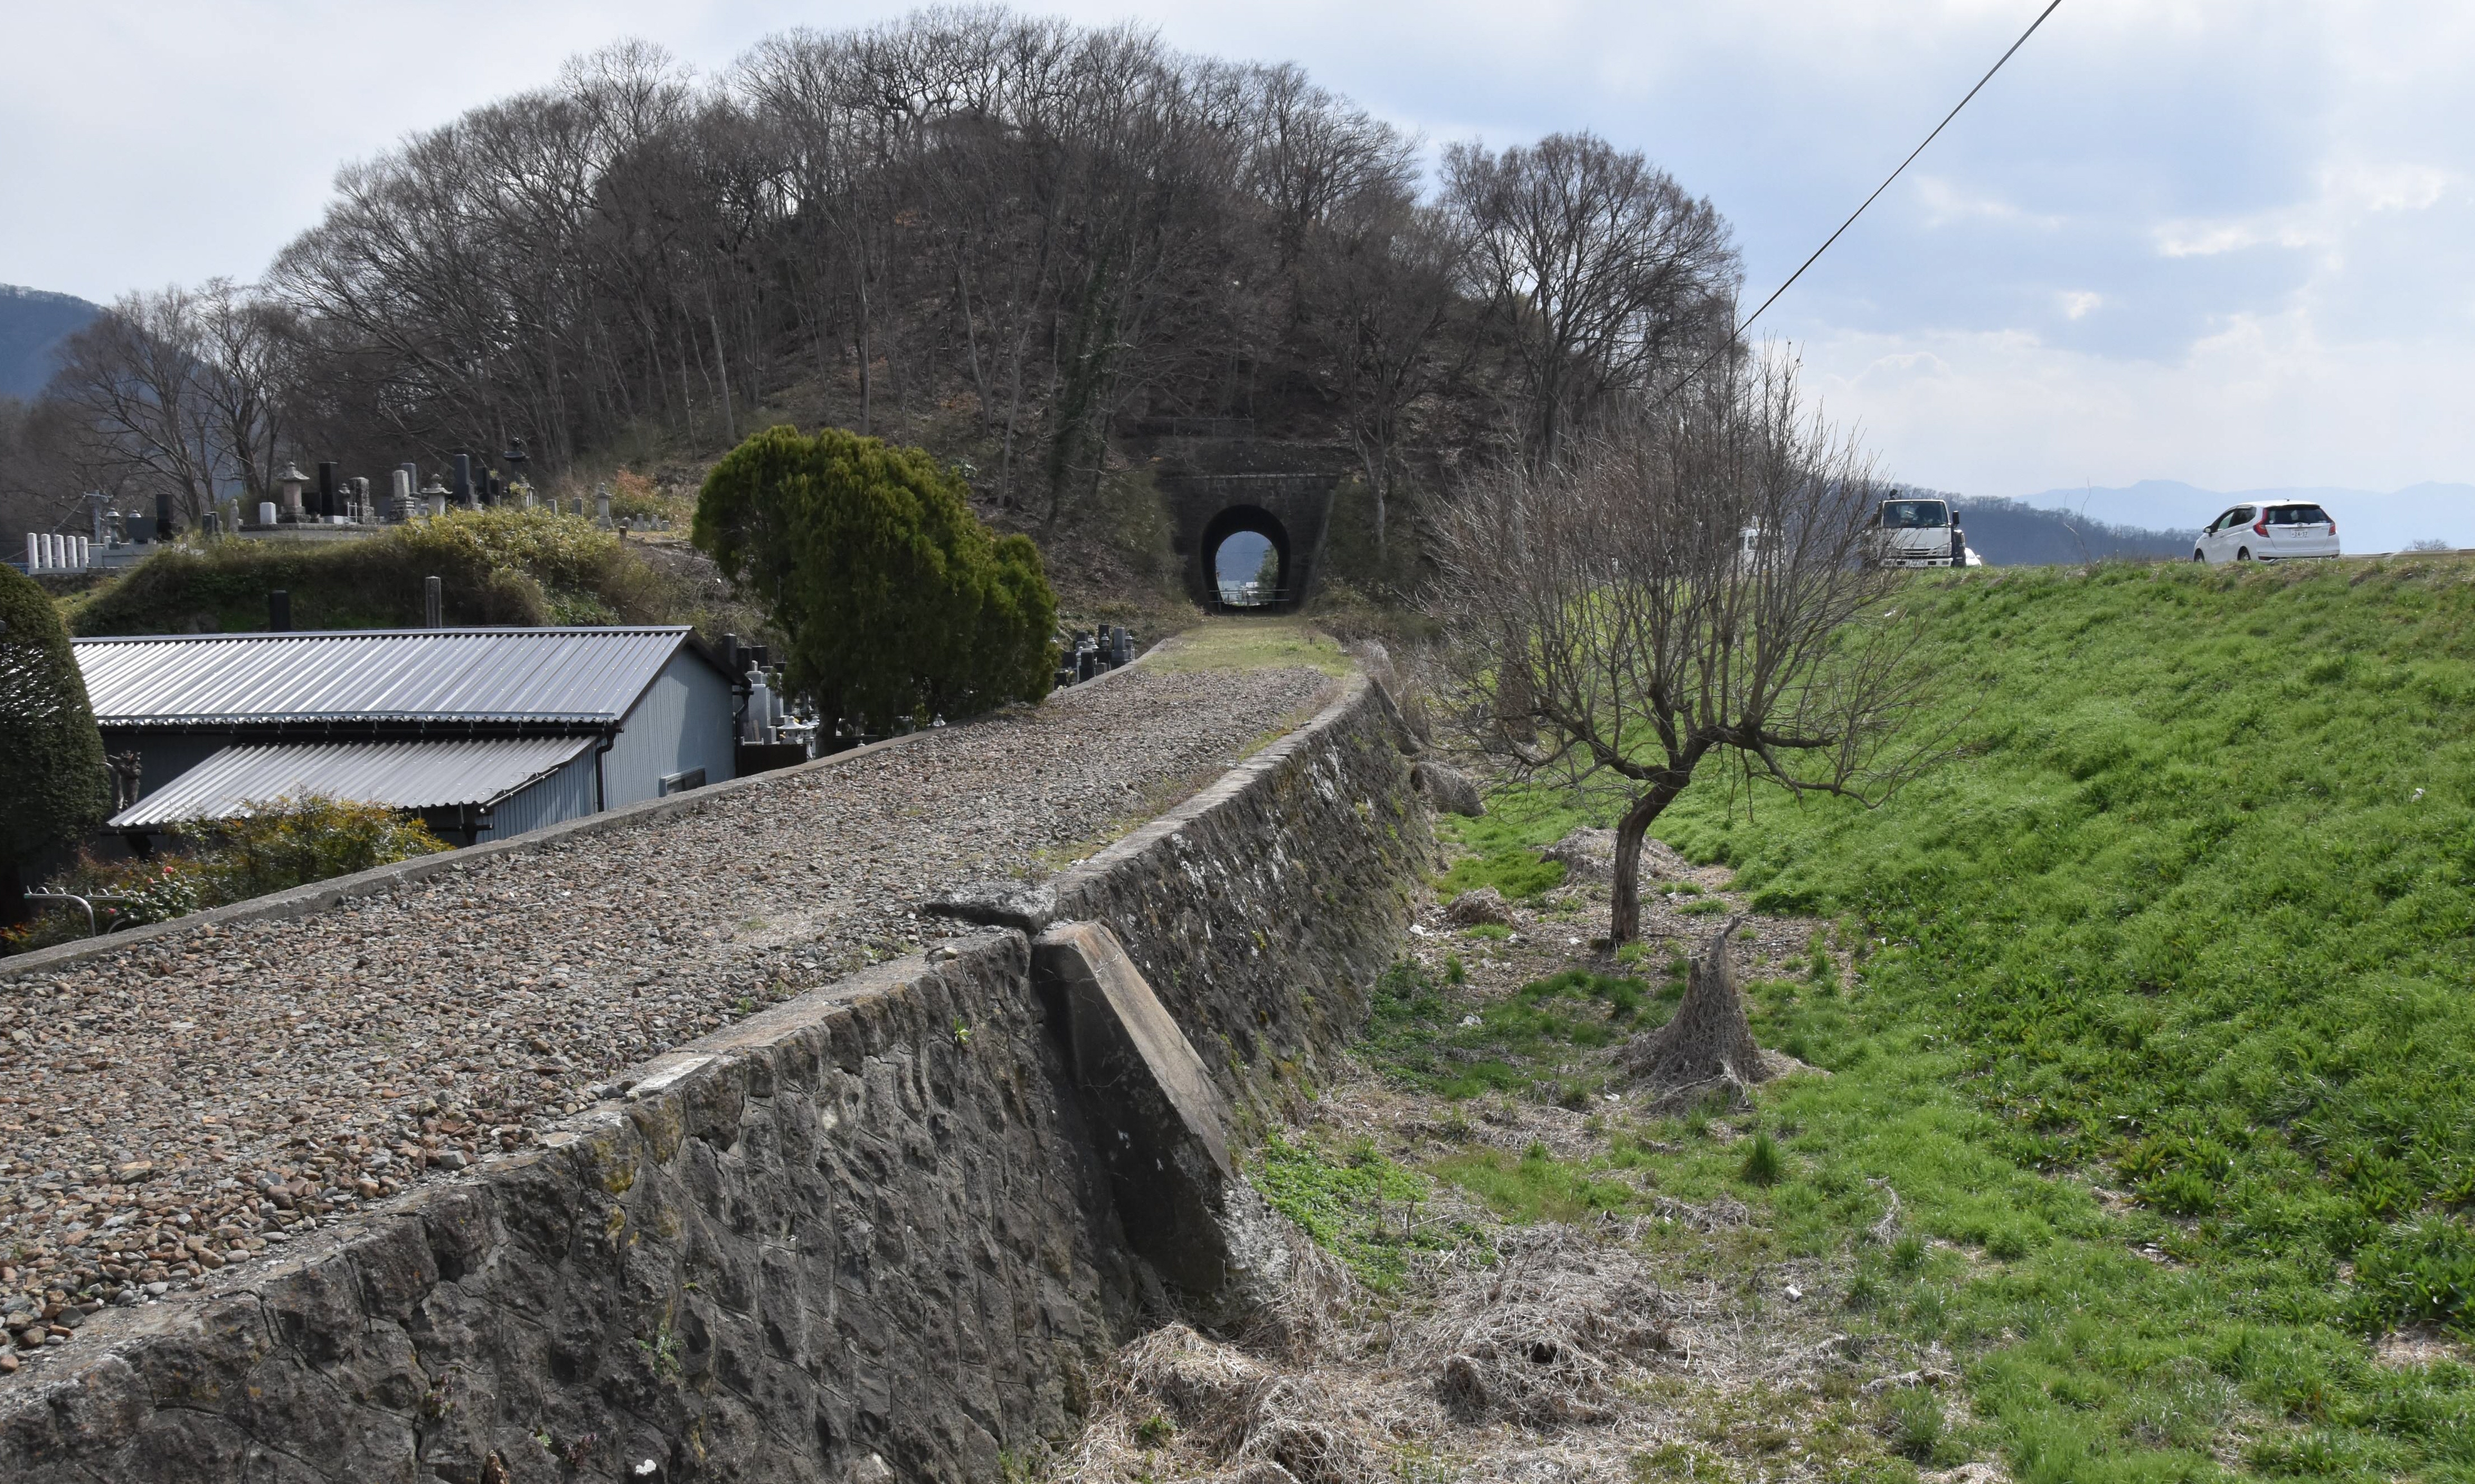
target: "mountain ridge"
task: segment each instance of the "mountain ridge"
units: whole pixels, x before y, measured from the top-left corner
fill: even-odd
[[[2054,489],[2020,498],[2019,504],[2067,512],[2112,525],[2148,529],[2189,530],[2202,527],[2233,504],[2272,499],[2309,499],[2324,504],[2339,524],[2341,544],[2346,551],[2364,553],[2403,550],[2418,540],[2440,540],[2455,548],[2475,547],[2475,484],[2425,481],[2389,492],[2333,486],[2298,486],[2216,491],[2176,480],[2149,479],[2126,486]]]
[[[0,396],[31,400],[38,396],[56,369],[53,354],[60,344],[101,312],[101,307],[72,295],[0,283]]]

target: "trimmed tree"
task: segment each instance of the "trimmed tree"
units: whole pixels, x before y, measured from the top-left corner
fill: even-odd
[[[815,698],[825,715],[883,732],[901,719],[981,712],[1012,700],[1038,701],[1053,685],[1055,603],[1037,547],[1023,535],[996,536],[971,512],[964,481],[923,450],[828,427],[810,436],[777,426],[748,439],[715,467],[701,488],[692,535],[741,593],[756,600],[787,639],[788,684]]]
[[[71,841],[106,818],[110,791],[101,740],[70,641],[48,596],[30,578],[0,565],[0,921],[17,921],[24,915],[22,866],[41,852]]]
[[[1448,512],[1440,541],[1442,612],[1454,626],[1465,718],[1512,776],[1556,785],[1615,814],[1609,938],[1620,945],[1642,936],[1641,854],[1650,828],[1707,765],[1726,770],[1731,789],[1772,786],[1798,799],[1821,793],[1873,808],[1932,759],[1941,741],[1907,729],[1933,677],[1917,649],[1923,631],[1900,594],[1905,575],[1880,566],[1870,517],[1883,490],[1862,450],[1801,404],[1793,362],[1767,356],[1572,442],[1557,460],[1477,482]],[[1665,1092],[1762,1078],[1723,937],[1711,944],[1671,1026],[1635,1049],[1636,1071]]]

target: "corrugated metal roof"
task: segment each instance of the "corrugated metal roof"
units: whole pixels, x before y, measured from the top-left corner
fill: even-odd
[[[506,722],[615,724],[687,638],[685,627],[346,631],[79,640],[75,646],[97,720],[104,727],[180,727],[331,722]]]
[[[187,819],[237,817],[250,812],[248,806],[309,794],[411,810],[498,803],[598,744],[597,737],[570,737],[235,745],[224,748],[109,821],[110,828],[149,828]]]

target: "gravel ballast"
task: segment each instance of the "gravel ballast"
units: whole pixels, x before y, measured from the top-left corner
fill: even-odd
[[[498,1151],[528,1146],[548,1125],[623,1088],[625,1068],[844,973],[968,929],[916,911],[924,898],[969,879],[1038,875],[1081,856],[1213,777],[1270,733],[1305,719],[1331,678],[1310,668],[1164,672],[1144,666],[1041,706],[719,794],[700,811],[502,854],[306,918],[213,923],[0,984],[0,1297],[11,1334],[0,1374],[69,1344],[87,1314],[196,1285],[320,1224]]]

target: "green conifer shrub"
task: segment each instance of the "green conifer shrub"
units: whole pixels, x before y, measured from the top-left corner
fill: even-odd
[[[830,427],[810,435],[780,426],[752,436],[715,466],[701,489],[691,537],[788,638],[789,688],[815,696],[823,715],[886,732],[902,718],[968,715],[1013,700],[1038,701],[1053,685],[1055,600],[1036,547],[1023,535],[995,536],[970,510],[964,482],[924,451]]]
[[[0,566],[0,920],[13,920],[20,911],[17,866],[39,853],[76,839],[106,817],[110,792],[101,741],[70,641],[48,596],[31,578]]]

